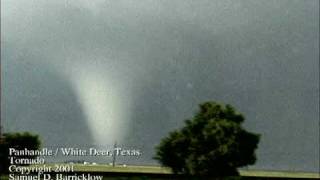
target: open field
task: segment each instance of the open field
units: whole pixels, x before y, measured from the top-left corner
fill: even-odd
[[[80,173],[90,173],[103,175],[105,178],[103,179],[186,179],[182,177],[178,178],[171,173],[170,169],[158,166],[115,166],[115,167],[108,165],[96,164],[98,165],[93,165],[73,164],[74,171]],[[241,177],[243,177],[239,179],[300,179],[320,179],[320,173],[300,172],[278,171],[254,170],[239,170]],[[46,166],[50,166],[54,167],[54,164],[46,164]],[[5,180],[9,178],[4,176],[0,178]],[[60,165],[66,165],[65,163]]]
[[[307,178],[320,179],[320,175],[319,173],[305,172],[284,171],[277,171],[259,170],[239,170],[241,176],[250,177],[265,177],[288,178]]]
[[[120,172],[139,173],[145,173],[164,174],[171,174],[171,172],[169,168],[162,167],[158,166],[125,166],[127,167],[119,166],[115,166],[115,167],[108,165],[81,165],[81,164],[74,165],[74,171],[87,172]]]
[[[117,166],[113,167],[109,165],[75,165],[75,171],[90,172],[127,172],[140,173],[171,174],[170,168],[166,168],[158,166],[127,166],[125,167],[121,166]],[[320,178],[320,174],[307,172],[274,171],[258,170],[239,170],[241,176],[256,177],[269,177],[290,178]]]
[[[74,170],[77,172],[106,172],[133,173],[142,173],[163,174],[170,174],[172,173],[169,168],[157,166],[136,166],[130,165],[123,167],[125,166],[116,166],[114,167],[110,165],[96,164],[98,165],[92,165],[74,164]],[[277,171],[257,170],[239,170],[241,176],[252,177],[268,177],[289,178],[319,178],[320,180],[320,174],[318,173],[305,172],[283,171]]]

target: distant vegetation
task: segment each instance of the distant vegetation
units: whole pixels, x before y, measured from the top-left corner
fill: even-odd
[[[40,148],[41,142],[39,136],[28,132],[21,133],[17,132],[18,133],[6,133],[4,134],[0,143],[0,174],[5,173],[8,171],[9,161],[8,156],[9,158],[9,148],[14,148],[20,150],[26,148],[30,150],[36,150]],[[32,157],[31,158],[35,158],[36,157]],[[30,157],[29,155],[28,158],[30,158]],[[23,158],[23,156],[20,157]]]
[[[215,102],[206,102],[199,105],[200,109],[191,120],[185,120],[185,126],[172,132],[167,137],[166,136],[156,148],[156,154],[155,158],[164,166],[170,167],[174,173],[181,174],[207,176],[232,176],[239,175],[237,168],[253,164],[255,163],[256,159],[255,151],[259,141],[260,135],[246,131],[242,126],[244,120],[244,116],[238,112],[230,105],[222,105]]]

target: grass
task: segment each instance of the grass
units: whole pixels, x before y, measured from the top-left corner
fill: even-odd
[[[286,178],[320,178],[320,174],[318,173],[305,172],[287,171],[277,171],[259,170],[239,170],[241,176],[259,177],[269,177]]]
[[[157,166],[129,166],[129,165],[125,167],[123,166],[115,166],[115,167],[108,165],[103,165],[99,164],[95,165],[90,165],[74,164],[74,170],[76,171],[87,172],[106,172],[137,173],[144,173],[165,174],[170,174],[172,173],[170,169],[168,168]],[[268,177],[289,178],[319,178],[320,180],[320,174],[318,173],[303,172],[287,171],[277,171],[257,170],[239,170],[241,176],[252,177]]]
[[[158,166],[122,166],[115,166],[115,167],[108,165],[104,165],[102,164],[92,165],[74,164],[74,171],[77,172],[104,172],[127,173],[138,173],[161,174],[171,174],[170,168],[166,168]],[[320,174],[318,173],[301,172],[287,171],[275,171],[255,170],[239,170],[241,176],[244,177],[255,177],[258,179],[259,177],[270,178],[291,178],[320,179]],[[140,177],[134,178],[136,177],[129,178],[123,177],[115,178],[109,177],[111,178],[103,178],[106,179],[141,179],[141,177]],[[9,178],[5,176],[1,176],[3,177],[0,177],[1,180],[6,180]],[[48,166],[54,166],[54,164],[45,164]]]
[[[119,166],[115,166],[115,167],[108,165],[85,165],[78,164],[74,165],[74,171],[91,172],[123,172],[142,173],[167,174],[171,174],[171,170],[168,168],[157,166],[125,166],[127,167]]]

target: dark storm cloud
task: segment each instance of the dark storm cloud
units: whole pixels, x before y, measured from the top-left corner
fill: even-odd
[[[20,131],[30,130],[30,131],[42,134],[41,138],[47,146],[87,144],[93,140],[87,126],[88,126],[75,94],[67,81],[46,64],[38,63],[36,65],[30,61],[34,58],[39,58],[39,56],[35,57],[22,50],[18,53],[8,42],[2,49],[2,62],[3,70],[2,74],[3,92],[3,101],[4,107],[2,112],[5,122],[4,126],[7,131],[15,130]],[[73,126],[76,121],[78,126]],[[83,136],[78,136],[80,131]]]
[[[81,82],[81,78],[73,79],[82,73],[84,77],[97,76],[112,80],[110,85],[122,90],[118,95],[125,123],[117,127],[124,137],[119,140],[122,144],[143,148],[145,155],[136,161],[143,163],[152,163],[153,146],[169,131],[182,125],[183,120],[192,116],[200,102],[208,100],[216,100],[235,105],[247,118],[245,125],[248,129],[262,134],[256,168],[265,168],[295,170],[317,170],[319,166],[319,128],[319,88],[318,79],[319,37],[318,1],[248,1],[156,1],[127,1],[103,1],[65,1],[61,2],[27,1],[15,2],[3,1],[2,22],[2,46],[6,47],[3,57],[4,83],[4,118],[9,130],[20,130],[31,122],[40,123],[38,128],[30,127],[38,130],[44,136],[49,137],[45,125],[52,123],[60,127],[58,118],[47,122],[45,117],[51,117],[58,112],[71,122],[79,122],[79,128],[85,129],[87,116],[81,114],[86,109],[80,94],[76,92],[73,81]],[[42,112],[37,114],[39,103],[35,100],[28,109],[26,103],[20,103],[20,109],[15,109],[20,102],[30,102],[29,95],[23,95],[18,98],[11,92],[16,88],[23,89],[28,94],[33,92],[43,94],[48,98],[56,97],[50,107],[41,106]],[[41,69],[43,77],[49,76],[45,82],[41,81],[41,85],[53,87],[40,89],[29,85],[37,81],[38,73],[33,69],[24,74],[26,64],[21,62],[29,62],[33,68]],[[68,143],[57,136],[47,140],[48,144],[57,142]],[[60,107],[62,102],[74,110],[66,112]],[[27,83],[23,84],[9,78],[18,79],[25,76]],[[73,130],[75,136],[83,131]],[[56,95],[56,89],[61,89],[60,93]],[[19,51],[19,58],[14,54]]]

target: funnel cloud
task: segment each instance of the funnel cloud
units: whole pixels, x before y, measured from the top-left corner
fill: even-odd
[[[111,146],[116,140],[120,145],[142,149],[143,153],[142,157],[120,160],[130,164],[157,164],[152,158],[154,154],[154,146],[169,132],[183,125],[183,121],[193,116],[197,109],[198,104],[204,101],[213,100],[234,105],[246,118],[244,126],[250,131],[260,133],[262,137],[257,152],[257,163],[251,168],[260,169],[319,171],[319,7],[319,1],[280,0],[226,0],[204,1],[180,0],[172,1],[94,0],[90,1],[82,0],[45,1],[35,0],[2,0],[1,5],[2,120],[5,131],[32,131],[40,134],[46,146],[65,145],[90,146],[90,145]]]

